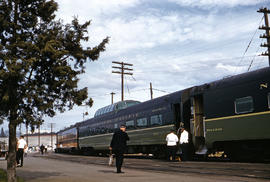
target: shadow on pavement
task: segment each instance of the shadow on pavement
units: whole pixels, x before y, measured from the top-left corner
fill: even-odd
[[[55,172],[44,172],[28,171],[17,171],[17,173],[16,171],[17,175],[21,177],[25,180],[31,180],[43,178],[47,178],[55,176],[61,176],[61,173]]]
[[[98,170],[99,172],[106,173],[115,173],[115,170]]]

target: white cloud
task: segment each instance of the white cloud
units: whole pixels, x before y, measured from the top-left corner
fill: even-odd
[[[182,6],[191,7],[189,6],[194,7],[209,8],[218,6],[223,7],[229,7],[242,6],[255,5],[257,4],[269,2],[269,0],[170,0],[168,1],[176,3]]]
[[[171,8],[172,3],[165,1],[157,5],[155,1],[137,0],[114,0],[110,1],[98,0],[80,0],[76,1],[66,0],[58,1],[60,4],[58,16],[62,18],[71,20],[73,15],[77,15],[82,21],[93,19],[92,24],[89,29],[90,45],[96,45],[107,36],[111,37],[106,52],[102,53],[99,61],[87,65],[87,69],[80,82],[81,87],[88,87],[89,94],[94,100],[94,106],[87,111],[91,114],[87,117],[92,117],[97,109],[111,103],[111,91],[117,93],[113,99],[118,102],[121,97],[120,75],[112,74],[111,61],[123,61],[133,64],[135,81],[127,76],[125,80],[125,98],[143,101],[150,99],[149,85],[150,81],[155,89],[171,92],[223,78],[224,76],[237,74],[241,71],[246,71],[250,60],[243,60],[241,64],[233,57],[241,57],[251,37],[258,26],[261,15],[256,13],[259,7],[251,6],[270,1],[256,0],[229,0],[225,1],[209,0],[168,0],[171,2],[180,4],[179,8]],[[74,110],[57,116],[54,120],[66,121],[65,126],[82,120],[82,114],[85,108],[75,108]],[[167,93],[154,90],[154,98]],[[256,66],[257,68],[265,64],[258,64],[265,60],[261,60]],[[218,7],[214,11],[208,9],[212,7]],[[258,42],[259,33],[254,37]],[[203,8],[202,12],[194,7]],[[256,52],[253,48],[252,55]],[[160,4],[169,6],[159,6]],[[128,92],[127,85],[130,91]],[[257,45],[255,41],[257,51]]]
[[[71,17],[75,16],[78,16],[80,20],[84,21],[89,20],[93,18],[96,19],[103,15],[109,15],[113,13],[117,13],[127,8],[135,6],[139,4],[140,4],[140,0],[107,0],[109,1],[101,0],[75,0],[77,1],[71,0],[55,0],[57,1],[59,5],[58,16],[65,20],[66,22],[70,22],[70,20],[74,19]]]
[[[242,71],[247,69],[247,67],[245,66],[239,66],[241,65],[237,66],[231,65],[229,64],[219,63],[216,65],[216,69],[223,71],[222,70],[224,71],[222,72],[226,72],[226,76],[231,76],[242,72]]]
[[[180,35],[180,29],[176,29],[178,28],[167,19],[170,17],[159,17],[150,16],[146,17],[138,17],[135,19],[128,21],[121,19],[116,19],[112,20],[105,25],[107,30],[111,33],[111,38],[112,43],[118,51],[131,49],[138,48],[136,49],[145,48],[151,48],[161,44],[165,44],[174,40],[177,39],[177,34]]]
[[[109,19],[101,24],[97,24],[91,27],[90,35],[94,35],[93,40],[96,42],[100,42],[104,37],[109,36],[111,37],[110,42],[107,49],[110,55],[120,55],[129,51],[143,49],[145,50],[154,48],[160,46],[164,46],[172,44],[180,44],[187,41],[195,41],[212,42],[227,41],[231,39],[238,38],[242,36],[246,36],[257,29],[258,25],[258,18],[256,17],[247,19],[245,16],[240,16],[237,14],[232,14],[228,13],[227,16],[217,14],[195,15],[181,15],[173,13],[164,16],[157,16],[151,15],[143,16],[139,16],[132,19],[127,19],[118,17]],[[239,26],[239,22],[241,22],[241,26]]]

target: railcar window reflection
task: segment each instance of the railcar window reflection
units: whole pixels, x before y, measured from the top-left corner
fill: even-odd
[[[126,124],[126,128],[129,129],[134,129],[135,127],[135,125],[134,120],[129,120],[131,121],[127,121]]]
[[[237,98],[235,101],[235,113],[238,114],[246,113],[251,112],[254,110],[253,103],[253,98],[251,96],[247,96],[249,97]]]
[[[137,119],[137,126],[140,127],[146,127],[147,125],[147,118],[139,118],[141,119]]]
[[[150,124],[153,125],[162,125],[162,115],[160,114],[158,115],[151,116],[150,120]]]

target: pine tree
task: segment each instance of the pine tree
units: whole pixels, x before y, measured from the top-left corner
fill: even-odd
[[[88,41],[88,29],[90,21],[80,24],[76,17],[70,24],[65,24],[60,20],[56,20],[55,12],[58,10],[58,4],[52,0],[1,0],[0,3],[0,108],[0,120],[6,119],[9,123],[9,153],[7,163],[8,181],[16,181],[15,159],[16,139],[16,127],[21,123],[25,123],[33,128],[37,125],[42,124],[44,116],[48,116],[53,117],[57,111],[63,112],[69,109],[72,109],[74,105],[80,105],[84,102],[89,103],[93,101],[86,101],[87,97],[87,88],[78,89],[79,75],[85,72],[85,63],[97,60],[101,52],[105,50],[105,46],[108,42],[109,38],[105,38],[97,47],[85,48],[81,45],[83,41]]]

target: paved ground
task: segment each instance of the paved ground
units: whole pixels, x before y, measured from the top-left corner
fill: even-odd
[[[120,182],[124,181],[133,182],[162,182],[166,181],[189,182],[195,181],[202,182],[226,182],[233,181],[237,182],[260,181],[270,181],[266,179],[246,178],[234,176],[218,175],[211,175],[195,173],[172,172],[152,171],[140,169],[136,169],[128,168],[123,167],[124,173],[119,174],[115,173],[115,168],[106,165],[88,164],[78,162],[66,161],[51,159],[42,156],[30,157],[30,156],[25,158],[24,167],[21,168],[17,168],[17,175],[23,178],[27,182],[115,182]],[[0,164],[0,168],[6,169],[6,161],[1,159]],[[123,165],[131,165],[128,161]],[[180,165],[185,165],[184,163]]]

